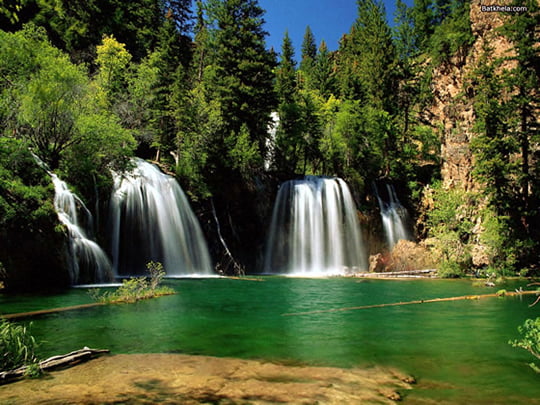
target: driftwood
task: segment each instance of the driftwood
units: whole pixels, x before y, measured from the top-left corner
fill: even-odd
[[[401,278],[430,277],[436,274],[437,270],[435,269],[424,269],[422,270],[396,271],[390,272],[380,272],[358,273],[353,273],[352,276],[362,278]]]
[[[109,353],[109,350],[105,349],[91,349],[85,346],[83,349],[77,350],[64,355],[60,355],[54,356],[40,362],[38,363],[39,367],[42,371],[46,371],[58,368],[70,367],[90,359],[104,353]],[[0,372],[0,384],[12,381],[24,376],[28,370],[28,366],[23,366],[16,369],[8,371]]]
[[[529,305],[529,307],[530,307],[534,306],[540,302],[540,294],[533,304]],[[531,283],[526,286],[540,286],[540,283]]]
[[[6,314],[0,314],[0,318],[9,319],[21,319],[30,317],[35,316],[61,312],[74,310],[81,309],[98,306],[105,305],[105,303],[99,302],[94,302],[96,303],[91,303],[79,305],[41,310],[20,313]]]
[[[504,296],[516,296],[538,294],[537,291],[522,290],[524,291],[506,292],[503,294],[495,293],[489,294],[460,296],[454,297],[419,300],[381,304],[368,305],[353,307],[334,308],[293,313],[285,313],[281,316],[294,316],[309,315],[323,313],[341,312],[345,311],[360,310],[388,307],[430,303],[466,300],[478,300],[482,298],[488,298]]]

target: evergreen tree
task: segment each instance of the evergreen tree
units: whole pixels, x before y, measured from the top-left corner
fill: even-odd
[[[419,49],[423,50],[426,49],[429,43],[429,39],[433,33],[434,25],[433,21],[434,17],[433,11],[431,6],[432,0],[414,0],[413,6],[411,11],[411,15],[414,22],[414,37]]]
[[[309,25],[306,27],[301,48],[301,62],[300,69],[304,69],[308,70],[310,66],[315,59],[317,52],[317,48],[315,38],[313,33]]]
[[[309,25],[306,28],[301,48],[301,58],[300,65],[301,83],[302,87],[311,88],[312,73],[314,66],[317,53],[317,49],[314,35]]]
[[[214,158],[229,167],[235,162],[228,153],[244,145],[245,138],[238,144],[240,133],[244,138],[248,134],[249,142],[254,143],[258,151],[258,163],[251,161],[256,166],[262,163],[266,146],[266,134],[271,112],[275,107],[275,96],[272,90],[274,77],[275,56],[265,49],[265,37],[267,33],[263,29],[263,11],[255,0],[224,0],[217,11],[217,30],[215,34],[215,56],[212,62],[214,70],[210,82],[213,92],[212,97],[220,101],[225,128],[221,139],[216,139]]]
[[[395,91],[395,81],[393,76],[395,65],[395,51],[391,31],[386,21],[384,7],[374,0],[359,0],[358,5],[358,17],[353,26],[350,33],[341,41],[340,48],[339,74],[343,94],[353,98],[362,100],[387,111],[392,111],[395,107],[394,99]]]
[[[297,87],[293,45],[287,31],[283,39],[281,55],[281,59],[276,71],[276,91],[279,103],[278,107],[279,123],[276,131],[276,135],[274,153],[274,162],[278,171],[283,171],[291,175],[296,172],[301,146],[302,139],[301,128],[301,114],[300,107],[298,103],[298,91]]]
[[[332,55],[328,50],[325,41],[321,41],[321,43],[314,64],[312,73],[314,89],[318,90],[323,97],[327,98],[336,92],[336,86],[334,66]]]
[[[501,31],[514,43],[515,56],[508,57],[515,62],[515,67],[508,72],[505,82],[510,97],[509,101],[510,109],[513,113],[513,131],[518,141],[521,157],[520,172],[518,177],[520,196],[516,206],[520,207],[520,219],[523,233],[528,234],[533,230],[529,228],[532,221],[540,221],[540,211],[537,204],[540,200],[539,177],[539,157],[533,158],[533,145],[537,145],[540,140],[540,132],[538,118],[540,99],[538,92],[540,85],[539,73],[540,59],[538,48],[540,42],[537,35],[538,26],[540,26],[540,15],[538,2],[529,0],[517,0],[511,3],[515,6],[527,6],[527,13],[512,13]]]
[[[281,59],[277,69],[276,70],[276,88],[277,94],[280,100],[289,103],[293,102],[294,97],[296,90],[296,74],[295,67],[296,63],[294,60],[294,49],[287,30],[283,38],[281,54]]]
[[[412,58],[416,56],[419,48],[418,39],[415,33],[415,28],[413,14],[413,9],[408,7],[402,0],[397,0],[396,5],[396,12],[394,20],[396,24],[394,28],[395,42],[397,56],[399,61],[404,64],[409,64]]]

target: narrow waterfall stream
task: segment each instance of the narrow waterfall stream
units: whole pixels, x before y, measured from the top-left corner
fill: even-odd
[[[373,186],[378,200],[386,242],[390,250],[396,245],[399,240],[410,240],[411,236],[407,227],[408,215],[407,209],[402,205],[397,196],[394,186],[387,184],[386,189],[388,197],[386,201],[380,196],[376,185]]]

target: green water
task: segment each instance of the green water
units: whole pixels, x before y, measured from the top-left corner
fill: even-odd
[[[168,284],[177,290],[178,294],[128,305],[110,305],[59,313],[33,318],[31,330],[40,342],[43,357],[85,347],[109,348],[114,353],[137,353],[166,352],[262,359],[281,362],[344,367],[382,365],[396,367],[417,377],[418,385],[405,397],[405,404],[423,401],[474,404],[540,403],[540,377],[526,365],[534,359],[527,352],[510,347],[506,341],[518,337],[517,328],[525,319],[540,316],[540,305],[530,308],[533,296],[481,299],[345,311],[290,315],[283,314],[474,294],[492,293],[493,289],[473,286],[470,282],[461,280],[370,281],[346,278],[304,279],[277,277],[260,277],[258,281],[219,279],[167,280]],[[18,312],[91,302],[85,290],[75,289],[61,295],[0,297],[0,309],[3,313]],[[523,283],[506,287],[511,289]]]

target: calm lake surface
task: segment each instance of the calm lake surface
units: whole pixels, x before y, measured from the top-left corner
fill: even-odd
[[[396,367],[418,379],[415,389],[406,395],[405,403],[429,400],[434,402],[487,404],[540,403],[540,376],[526,365],[534,359],[526,351],[508,346],[508,340],[518,338],[517,328],[526,319],[540,316],[540,305],[530,308],[534,296],[492,298],[331,312],[300,314],[296,313],[465,295],[491,293],[500,288],[512,289],[527,285],[525,281],[491,289],[474,286],[467,280],[368,280],[348,278],[311,279],[267,276],[243,280],[222,278],[166,280],[166,284],[177,290],[178,294],[132,304],[108,305],[35,317],[31,321],[31,331],[40,343],[41,358],[86,347],[110,349],[112,353],[179,353],[259,359],[286,363],[344,367],[360,367],[378,365]],[[61,294],[44,296],[0,296],[0,311],[5,314],[93,302],[85,289],[73,289]]]

